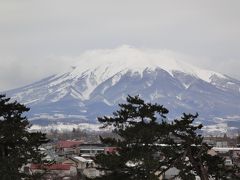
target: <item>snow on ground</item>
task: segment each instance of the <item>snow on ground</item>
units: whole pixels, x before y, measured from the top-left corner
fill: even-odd
[[[43,119],[54,120],[62,119],[67,118],[77,118],[83,120],[87,120],[85,116],[79,115],[69,115],[58,113],[56,113],[52,115],[50,115],[46,113],[43,113],[39,114],[35,114],[34,117],[28,119],[32,121],[33,120]],[[84,112],[84,110],[81,111]],[[81,107],[81,104],[80,105]]]
[[[33,125],[31,126],[30,131],[34,131],[49,132],[53,130],[57,130],[60,132],[64,132],[71,131],[74,129],[72,128],[79,129],[85,131],[96,132],[105,131],[109,131],[112,129],[111,127],[102,129],[101,126],[101,124],[92,124],[86,123],[74,124],[70,124],[56,123],[58,124],[46,125],[48,126]],[[205,126],[202,128],[203,132],[203,135],[217,135],[221,136],[226,133],[227,134],[231,133],[231,132],[236,130],[239,128],[234,127],[230,127],[225,123],[220,123],[218,124]]]
[[[219,135],[228,134],[235,130],[239,130],[238,129],[237,127],[230,127],[226,124],[228,123],[219,123],[217,124],[204,126],[202,129],[204,133],[204,134],[211,135]]]
[[[91,124],[87,123],[75,124],[67,124],[59,123],[57,124],[50,125],[46,126],[34,125],[31,126],[30,131],[34,131],[49,132],[52,130],[57,130],[61,132],[71,131],[74,129],[72,128],[88,131],[105,131],[108,129],[100,129],[101,124]]]

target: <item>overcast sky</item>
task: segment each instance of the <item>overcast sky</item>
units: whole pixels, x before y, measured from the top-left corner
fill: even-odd
[[[240,79],[240,0],[234,0],[135,0],[27,0],[0,0],[0,91],[21,86],[32,82],[62,70],[67,66],[71,65],[77,57],[87,50],[95,49],[114,48],[127,44],[137,48],[160,49],[166,49],[191,56],[190,63],[205,68],[225,73],[234,77]]]

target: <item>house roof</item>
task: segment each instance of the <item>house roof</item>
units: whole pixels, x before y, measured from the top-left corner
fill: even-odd
[[[57,143],[57,147],[62,148],[71,148],[76,147],[83,143],[83,141],[72,141],[69,140],[65,141],[60,141]]]
[[[240,151],[240,148],[232,147],[213,147],[212,149],[216,151],[227,151],[225,152],[232,151]]]
[[[84,162],[89,163],[93,162],[93,160],[84,158],[79,156],[74,156],[73,159],[75,159],[81,162]]]
[[[99,147],[103,148],[107,146],[106,145],[98,143],[83,143],[79,146],[84,147],[86,146],[87,147]]]
[[[47,165],[35,164],[31,164],[30,168],[33,169],[40,169],[55,170],[70,170],[71,166],[70,164],[64,164],[56,163],[58,164]]]
[[[105,150],[105,152],[112,153],[116,153],[117,151],[117,147],[106,147]]]

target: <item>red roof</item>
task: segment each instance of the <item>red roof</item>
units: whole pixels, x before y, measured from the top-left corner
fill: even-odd
[[[117,151],[117,147],[105,147],[105,153],[116,153]]]
[[[57,143],[57,147],[60,148],[71,148],[76,147],[84,142],[82,141],[70,141],[66,140],[68,141],[60,141]]]
[[[70,167],[73,165],[67,164],[62,164],[58,163],[58,164],[47,165],[35,164],[31,164],[31,167],[29,168],[34,169],[40,169],[55,170],[70,170]]]

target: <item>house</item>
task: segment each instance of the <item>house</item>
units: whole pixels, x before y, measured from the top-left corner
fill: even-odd
[[[99,176],[103,173],[96,168],[96,165],[92,159],[82,157],[78,156],[73,156],[68,158],[64,161],[61,163],[66,164],[76,166],[78,171],[79,176],[82,177],[94,178]]]
[[[216,147],[228,147],[228,142],[226,141],[217,141],[216,143]]]
[[[49,179],[50,180],[58,178],[72,179],[76,179],[77,177],[77,167],[73,165],[68,164],[56,163],[57,164],[45,165],[35,164],[31,164],[30,169],[31,173],[34,174],[45,172],[47,173],[44,176],[45,179]]]
[[[106,152],[105,151],[105,146],[101,144],[80,144],[78,148],[77,149],[77,154],[78,154],[83,157],[95,157],[97,153],[98,154]]]
[[[80,171],[85,177],[90,178],[94,178],[99,176],[103,174],[100,170],[98,170],[96,165],[92,159],[85,158],[77,156],[71,158],[77,161],[78,161],[78,170],[80,170]]]
[[[59,141],[56,146],[56,152],[61,156],[67,156],[71,155],[76,154],[76,149],[79,145],[83,143],[83,141],[67,140],[65,141]]]
[[[225,165],[228,166],[233,166],[231,165],[235,164],[240,166],[240,148],[232,147],[213,147],[212,149],[216,152],[217,152],[218,155],[224,158],[225,158]]]
[[[117,147],[105,147],[104,152],[106,154],[110,154],[118,152],[117,151]]]
[[[76,166],[78,170],[79,169],[84,169],[90,167],[94,166],[92,165],[94,164],[92,159],[89,159],[78,156],[74,156],[66,158],[63,162],[62,160],[62,164],[66,164]]]
[[[177,168],[173,167],[169,169],[163,174],[162,178],[159,179],[173,179],[174,178],[176,180],[180,180],[180,178],[174,177],[180,173],[178,172],[180,172]]]

